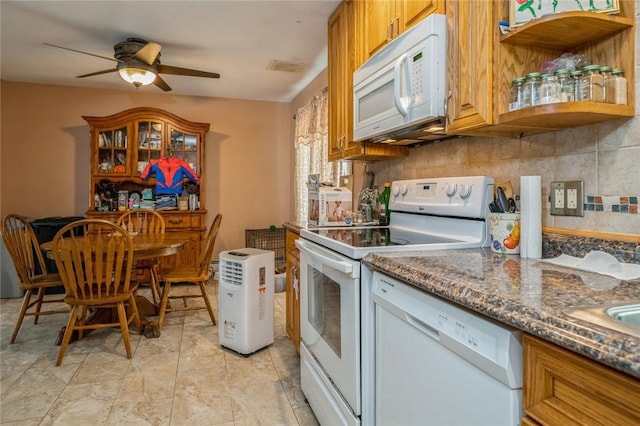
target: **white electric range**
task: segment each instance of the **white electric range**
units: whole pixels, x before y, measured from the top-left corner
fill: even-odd
[[[373,304],[370,290],[361,290],[361,259],[369,253],[382,253],[421,250],[441,250],[486,247],[490,244],[488,217],[488,205],[493,199],[494,178],[482,176],[469,177],[431,178],[396,181],[392,183],[390,204],[391,216],[389,227],[358,227],[302,229],[296,244],[300,250],[301,314],[301,387],[321,425],[344,425],[373,424],[372,415],[367,406],[372,397],[367,394],[371,385],[362,374],[363,368],[368,368],[366,358],[361,356],[362,347],[370,345],[371,336],[361,336],[362,329],[369,326]]]

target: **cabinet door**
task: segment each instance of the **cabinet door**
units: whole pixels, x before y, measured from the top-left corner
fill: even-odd
[[[300,274],[299,267],[299,252],[295,245],[295,241],[299,236],[293,232],[287,230],[286,235],[286,266],[287,270],[286,279],[286,330],[287,334],[299,352],[300,334],[300,310],[299,281]]]
[[[328,74],[329,106],[329,148],[328,155],[329,161],[351,157],[361,151],[361,144],[353,141],[353,73],[356,67],[357,54],[355,44],[356,20],[355,12],[356,2],[346,0],[336,11],[329,21],[329,63]]]
[[[156,160],[164,155],[163,145],[164,135],[164,123],[160,121],[150,120],[142,120],[136,122],[137,148],[137,159],[136,170],[137,174],[142,173],[149,162]]]
[[[396,0],[366,0],[364,6],[365,26],[363,34],[363,41],[366,45],[366,51],[367,57],[370,57],[395,37],[394,30],[397,32],[397,27],[399,20],[394,23],[397,17],[396,12]]]
[[[107,129],[98,129],[95,137],[97,138],[96,142],[97,149],[92,168],[94,174],[101,176],[125,176],[131,174],[131,160],[128,137],[129,133],[128,125]]]
[[[399,0],[397,6],[399,10],[399,33],[402,33],[422,20],[432,13],[444,13],[445,5],[443,0]]]
[[[448,33],[447,82],[450,93],[447,105],[448,127],[448,132],[453,132],[485,126],[492,123],[492,116],[493,94],[491,89],[492,81],[492,48],[494,33],[491,29],[494,3],[490,1],[457,1],[448,3],[446,9]]]
[[[170,148],[172,155],[187,162],[196,174],[200,175],[200,167],[198,155],[200,142],[198,135],[185,132],[170,125],[169,127],[170,141]]]

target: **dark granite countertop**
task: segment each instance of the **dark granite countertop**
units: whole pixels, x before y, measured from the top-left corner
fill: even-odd
[[[536,260],[492,253],[489,249],[467,249],[459,250],[373,254],[366,255],[364,262],[376,269],[410,284],[504,323],[631,375],[640,378],[640,338],[571,317],[564,312],[573,308],[589,307],[640,300],[640,280],[622,281],[603,275],[564,268]]]

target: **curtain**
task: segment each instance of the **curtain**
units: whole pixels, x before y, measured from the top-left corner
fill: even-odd
[[[307,188],[308,174],[319,174],[321,183],[330,182],[337,186],[340,173],[340,162],[328,162],[328,107],[327,103],[328,97],[325,90],[321,95],[315,97],[306,105],[300,108],[296,115],[296,121],[294,141],[295,153],[295,181],[294,185],[295,221],[302,222],[308,219],[308,192]]]

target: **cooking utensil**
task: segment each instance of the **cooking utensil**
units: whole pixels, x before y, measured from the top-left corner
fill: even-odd
[[[498,187],[497,189],[497,193],[498,197],[497,200],[497,204],[499,208],[502,213],[505,213],[510,211],[510,206],[509,201],[502,187]]]

